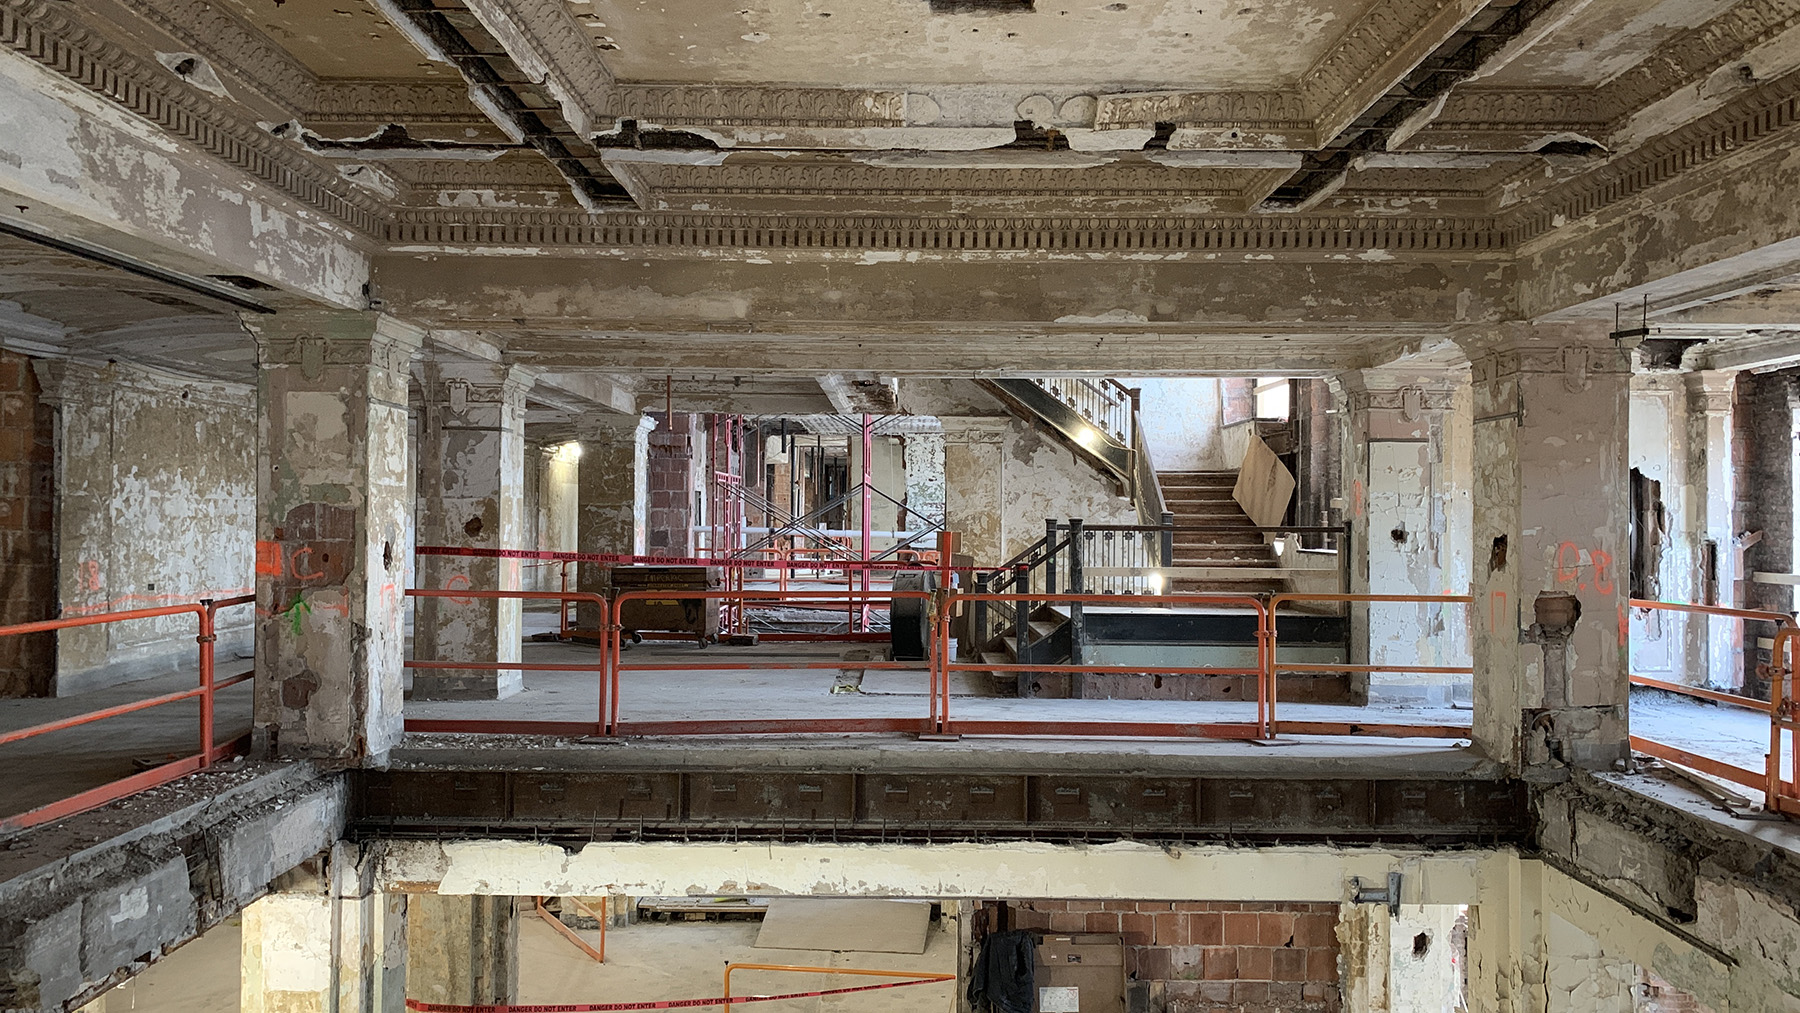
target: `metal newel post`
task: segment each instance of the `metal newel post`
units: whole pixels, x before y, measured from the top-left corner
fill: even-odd
[[[1174,559],[1174,526],[1175,518],[1172,512],[1164,511],[1160,518],[1159,547],[1159,556],[1158,565],[1164,567],[1172,566]],[[1167,588],[1167,581],[1165,581],[1165,591]]]
[[[216,637],[214,599],[207,598],[200,601],[198,646],[199,644],[199,684],[202,691],[199,697],[200,713],[200,767],[209,767],[214,757],[214,672]]]
[[[978,597],[973,604],[972,625],[972,640],[977,656],[986,649],[988,637],[988,610],[989,602]],[[989,594],[990,575],[986,573],[977,573],[974,577],[974,593],[978,596]]]
[[[1048,595],[1057,593],[1057,586],[1056,545],[1058,530],[1058,522],[1054,519],[1046,519],[1045,552],[1045,591]]]
[[[1029,601],[1023,597],[1014,603],[1015,662],[1019,664],[1030,664],[1029,649],[1029,618],[1031,610]],[[1023,595],[1029,594],[1029,566],[1024,563],[1015,564],[1013,587],[1014,592]],[[1019,676],[1019,697],[1032,696],[1030,689],[1033,680],[1030,673],[1020,671]]]
[[[1083,548],[1083,520],[1073,518],[1068,521],[1070,550],[1069,563],[1069,582],[1071,594],[1088,594],[1084,571]],[[1083,603],[1073,600],[1070,604],[1070,662],[1077,665],[1082,659],[1082,641],[1084,634]],[[1081,679],[1078,674],[1071,677],[1075,688],[1080,687]]]

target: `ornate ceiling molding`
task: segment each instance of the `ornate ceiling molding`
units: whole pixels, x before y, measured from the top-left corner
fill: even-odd
[[[1301,78],[1300,92],[1315,121],[1315,128],[1321,141],[1330,141],[1488,4],[1486,0],[1384,0],[1371,7]]]
[[[217,2],[209,0],[131,0],[130,9],[172,37],[181,40],[220,70],[259,93],[263,98],[296,112],[310,108],[316,101],[320,80],[301,62],[269,40],[267,36]]]
[[[490,125],[491,121],[470,103],[468,87],[459,78],[436,82],[328,79],[319,82],[310,105],[306,107],[306,119],[321,122],[466,122]]]
[[[17,52],[148,121],[357,232],[369,235],[381,232],[387,209],[377,200],[339,177],[335,171],[311,161],[294,146],[229,113],[158,65],[153,68],[92,30],[66,19],[48,0],[0,0],[0,46]]]
[[[632,119],[659,126],[864,128],[901,126],[906,123],[906,94],[902,91],[887,90],[627,83],[614,86],[604,113],[609,120]]]
[[[591,215],[571,211],[431,208],[399,210],[385,238],[395,247],[493,246],[576,247],[597,250],[637,249],[742,250],[859,253],[870,251],[923,252],[952,257],[968,252],[1044,252],[1238,256],[1272,254],[1351,256],[1379,249],[1395,256],[1423,254],[1461,259],[1505,254],[1505,243],[1495,218],[1363,218],[1348,216],[1089,217],[1075,216],[1026,217],[790,215],[740,215],[688,212]]]
[[[1630,114],[1708,75],[1757,46],[1800,24],[1800,0],[1745,0],[1724,13],[1658,46],[1653,55],[1602,85],[1598,96],[1616,128]]]
[[[1553,188],[1505,217],[1508,246],[1517,247],[1571,222],[1600,214],[1675,178],[1708,169],[1775,135],[1792,132],[1800,123],[1800,71],[1747,92],[1720,109]]]

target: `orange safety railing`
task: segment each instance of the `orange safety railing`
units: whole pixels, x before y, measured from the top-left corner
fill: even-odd
[[[936,653],[942,660],[938,665],[938,734],[1149,736],[1154,737],[1257,738],[1268,735],[1270,712],[1265,675],[1272,658],[1270,614],[1262,601],[1253,595],[1197,594],[1132,595],[979,593],[949,596],[937,619]],[[949,613],[954,604],[1005,601],[1021,611],[1033,604],[1072,604],[1134,607],[1149,605],[1235,606],[1250,610],[1256,617],[1257,662],[1254,666],[1194,666],[1098,665],[1091,663],[1019,663],[957,662],[950,660],[952,648]],[[1253,722],[1190,722],[995,720],[952,720],[950,716],[949,673],[956,671],[1087,674],[1257,676],[1257,720]]]
[[[219,680],[215,679],[216,612],[221,609],[255,602],[253,594],[222,599],[202,599],[196,603],[95,614],[0,627],[0,637],[57,631],[63,629],[193,613],[198,619],[198,686],[1,733],[0,746],[194,698],[199,701],[198,752],[21,814],[0,818],[0,832],[16,830],[67,817],[210,767],[215,760],[245,751],[248,733],[221,744],[216,741],[214,726],[216,692],[254,679],[254,671]]]
[[[1285,732],[1300,734],[1468,738],[1472,733],[1472,726],[1350,722],[1281,722],[1276,717],[1279,673],[1330,672],[1361,673],[1390,672],[1424,674],[1464,674],[1473,676],[1473,666],[1431,666],[1412,664],[1388,665],[1278,662],[1276,653],[1279,643],[1279,607],[1298,602],[1333,603],[1427,603],[1473,605],[1474,597],[1467,595],[1343,594],[1339,593],[1284,593],[1272,596],[1267,604],[1272,623],[1265,680],[1271,736]]]
[[[413,669],[477,671],[562,671],[595,673],[601,691],[596,722],[540,721],[499,721],[407,718],[404,723],[406,731],[499,733],[559,735],[606,735],[612,731],[608,716],[617,710],[609,707],[608,651],[617,648],[616,638],[601,637],[598,647],[598,658],[594,664],[503,662],[483,662],[452,660],[406,660],[403,666]],[[587,602],[595,604],[602,616],[607,615],[608,601],[604,596],[589,592],[508,591],[463,589],[414,589],[405,590],[406,596],[450,599],[455,604],[468,604],[480,599],[558,600],[564,603]]]
[[[931,983],[955,980],[955,975],[945,973],[849,968],[839,968],[734,962],[726,965],[724,975],[722,1009],[728,1013],[732,1007],[731,977],[735,970],[750,970],[885,977],[911,979],[911,983]]]
[[[936,693],[928,693],[934,710],[923,718],[754,719],[720,719],[657,721],[624,721],[620,716],[623,672],[842,669],[879,670],[883,669],[916,670],[925,665],[934,687],[938,678],[938,651],[924,662],[897,662],[828,660],[803,662],[751,661],[691,661],[672,663],[626,663],[623,658],[623,609],[628,602],[639,600],[721,600],[849,603],[851,607],[910,599],[924,600],[929,611],[932,595],[922,591],[814,591],[730,590],[708,591],[661,589],[624,592],[612,600],[607,640],[610,644],[611,686],[603,696],[603,706],[610,699],[609,726],[613,735],[725,734],[775,734],[801,732],[928,732],[936,723]]]
[[[1779,612],[1634,599],[1629,604],[1634,608],[1730,618],[1742,622],[1766,622],[1777,628],[1768,672],[1772,699],[1766,702],[1747,697],[1631,674],[1631,684],[1766,713],[1770,720],[1770,744],[1763,771],[1755,771],[1636,734],[1629,736],[1632,749],[1764,792],[1766,809],[1800,816],[1800,793],[1795,789],[1800,780],[1800,742],[1790,749],[1782,739],[1785,731],[1791,739],[1800,731],[1796,721],[1792,649],[1798,634],[1793,617]],[[1783,753],[1793,754],[1793,766],[1785,779],[1781,772]]]

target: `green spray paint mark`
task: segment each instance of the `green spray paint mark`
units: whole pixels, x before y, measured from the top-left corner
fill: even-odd
[[[302,633],[302,613],[309,615],[312,611],[309,603],[302,598],[296,600],[288,612],[288,617],[290,622],[292,634],[297,637]]]

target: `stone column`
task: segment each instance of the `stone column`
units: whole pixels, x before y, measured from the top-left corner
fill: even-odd
[[[525,398],[531,384],[531,372],[501,364],[430,361],[422,365],[420,378],[425,397],[420,446],[419,543],[425,545],[496,549],[521,549],[523,536]],[[519,600],[420,598],[416,605],[415,654],[420,660],[518,662],[522,642],[521,609]],[[518,560],[430,555],[419,557],[419,586],[436,589],[519,590],[521,568]],[[524,687],[519,671],[413,670],[413,696],[418,699],[496,699],[512,695]]]
[[[595,413],[582,418],[576,431],[582,447],[579,467],[577,542],[579,552],[635,555],[644,553],[648,512],[648,437],[656,422],[648,416]],[[583,564],[578,567],[576,589],[586,592],[610,594],[609,568],[598,564]],[[577,623],[582,630],[597,630],[603,626],[596,607],[584,603],[578,606]]]
[[[1422,594],[1466,593],[1469,583],[1469,545],[1471,520],[1470,397],[1463,372],[1389,367],[1346,372],[1337,377],[1342,424],[1341,454],[1347,513],[1352,525],[1349,593]],[[1467,609],[1437,605],[1388,603],[1355,607],[1351,647],[1351,662],[1382,665],[1417,664],[1434,667],[1467,664]],[[1352,675],[1353,696],[1417,704],[1448,705],[1457,695],[1458,677],[1398,673]]]
[[[506,896],[417,894],[410,896],[407,911],[407,950],[406,988],[408,997],[421,1002],[472,1005],[516,1002],[518,975],[518,920],[520,904],[530,900]]]
[[[402,1013],[407,995],[407,896],[381,892],[373,886],[373,861],[358,854],[356,845],[340,843],[324,858],[285,875],[268,894],[245,908],[242,917],[240,1009],[245,1013]]]
[[[946,528],[961,535],[961,551],[972,556],[978,566],[994,566],[1005,561],[1004,498],[1003,449],[1012,427],[1009,419],[1001,417],[944,417],[944,484]]]
[[[1462,339],[1471,358],[1474,385],[1475,665],[1475,741],[1488,755],[1516,770],[1542,771],[1555,764],[1607,770],[1628,754],[1626,714],[1629,692],[1625,660],[1628,578],[1627,525],[1629,502],[1626,467],[1628,362],[1601,324],[1536,325],[1504,324]]]
[[[1693,585],[1701,591],[1692,600],[1702,602],[1707,578],[1707,541],[1713,545],[1713,604],[1732,605],[1734,588],[1741,575],[1736,572],[1737,553],[1733,552],[1732,505],[1735,493],[1731,460],[1731,413],[1736,375],[1733,371],[1704,370],[1686,374],[1688,413],[1687,523],[1699,548],[1693,563],[1696,573]],[[1689,671],[1695,683],[1731,689],[1742,685],[1741,647],[1732,621],[1722,618],[1692,617],[1689,628],[1700,635],[1691,638],[1688,656]]]
[[[255,739],[260,751],[277,755],[379,761],[402,734],[404,577],[410,520],[407,392],[410,361],[419,348],[423,332],[385,315],[345,311],[284,311],[279,316],[245,319],[257,336],[259,355],[260,443],[257,500],[257,606]]]

